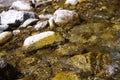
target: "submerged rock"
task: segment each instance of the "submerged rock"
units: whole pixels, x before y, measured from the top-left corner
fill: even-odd
[[[1,20],[1,24],[5,25],[9,25],[14,26],[12,25],[17,26],[18,26],[27,19],[31,18],[35,19],[39,17],[33,12],[21,11],[13,10],[9,10],[7,11],[3,11],[0,15]]]
[[[0,33],[0,45],[8,41],[12,36],[13,35],[12,32],[7,31],[5,32]]]
[[[79,17],[77,13],[73,11],[62,9],[64,10],[57,10],[55,11],[53,16],[54,20],[55,23],[60,26],[63,25],[70,24],[75,25],[73,24],[79,23]]]
[[[84,73],[88,72],[89,73],[85,75],[95,74],[94,73],[96,74],[96,71],[98,73],[103,69],[104,65],[108,64],[109,62],[110,64],[110,55],[108,54],[98,53],[94,53],[90,52],[85,54],[76,55],[72,57],[67,60],[67,63],[71,65],[75,68],[76,68],[82,72],[86,72]]]
[[[72,72],[62,72],[57,74],[52,80],[81,80],[78,75],[74,72],[70,71]]]
[[[32,10],[32,5],[31,7],[30,3],[23,1],[18,1],[20,0],[13,2],[10,8],[12,9],[19,10],[23,10],[28,11]]]
[[[31,36],[25,39],[23,46],[23,49],[27,50],[31,49],[29,50],[33,50],[41,48],[47,45],[48,45],[58,42],[62,41],[62,39],[60,35],[52,31],[45,31],[47,32],[43,32],[39,34]]]

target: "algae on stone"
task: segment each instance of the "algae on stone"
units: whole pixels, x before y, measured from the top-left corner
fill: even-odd
[[[62,72],[57,74],[52,80],[81,80],[78,75],[75,74],[77,73],[70,71],[72,72],[68,71],[70,72]]]

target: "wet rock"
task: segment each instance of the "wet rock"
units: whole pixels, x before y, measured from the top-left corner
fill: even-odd
[[[119,66],[118,64],[110,64],[105,66],[107,75],[108,76],[114,75],[117,71],[118,73],[119,68],[118,70]]]
[[[17,35],[22,31],[19,30],[13,30],[13,35]]]
[[[5,60],[1,59],[0,60],[0,69],[1,69],[7,66],[7,62]]]
[[[71,55],[73,55],[77,53],[80,49],[77,45],[73,44],[72,44],[68,43],[70,44],[61,45],[60,44],[56,50],[56,54],[60,56]]]
[[[20,27],[27,27],[27,26],[35,24],[38,20],[39,19],[35,19],[29,18],[31,19],[27,19]]]
[[[11,5],[14,1],[17,1],[15,0],[0,0],[0,3],[1,7],[7,7]]]
[[[31,7],[30,3],[23,1],[18,0],[18,1],[13,2],[10,8],[10,9],[21,10],[29,11],[32,10],[32,5]]]
[[[38,18],[36,14],[33,12],[21,11],[13,10],[9,10],[7,11],[3,11],[0,15],[1,20],[1,24],[6,25],[14,26],[18,26],[23,22],[28,19],[31,18],[35,19]]]
[[[105,12],[99,11],[101,12],[95,12],[93,15],[93,19],[97,21],[100,20],[108,20],[112,18],[112,15],[110,13],[106,12]]]
[[[76,5],[78,2],[78,0],[66,0],[65,4],[67,4]]]
[[[110,55],[109,54],[95,53],[90,52],[85,54],[76,55],[72,57],[67,60],[67,63],[71,65],[75,68],[79,69],[81,73],[82,72],[85,72],[87,76],[88,75],[96,73],[95,74],[97,73],[95,72],[99,73],[103,68],[103,66],[109,63],[110,63]],[[86,73],[87,72],[89,73]]]
[[[60,35],[52,31],[45,31],[47,32],[42,32],[42,33],[31,36],[25,39],[23,46],[23,49],[27,50],[31,49],[29,50],[33,50],[41,48],[47,45],[48,45],[58,42],[62,41],[62,39]]]
[[[9,32],[8,31],[0,33],[0,45],[8,41],[12,36],[13,35],[12,32]]]
[[[89,0],[78,0],[79,3],[86,1],[91,1]]]
[[[93,44],[93,43],[97,43],[98,42],[98,38],[103,36],[95,36],[99,34],[101,35],[104,34],[100,32],[103,31],[107,28],[105,28],[106,26],[106,24],[100,23],[89,23],[87,24],[78,26],[74,26],[73,30],[72,28],[70,34],[69,33],[70,37],[69,38],[71,42],[82,43],[86,43],[87,42]],[[95,35],[93,35],[94,32]]]
[[[78,75],[75,74],[77,73],[70,71],[72,72],[62,72],[57,74],[52,80],[81,80]]]
[[[50,4],[52,3],[52,0],[32,0],[32,3],[35,4],[36,7],[43,5]]]
[[[55,27],[55,25],[54,18],[52,17],[48,20],[50,28],[53,29],[51,28]]]
[[[0,31],[3,31],[9,28],[9,25],[0,25]]]
[[[60,26],[61,25],[72,24],[73,25],[77,23],[79,23],[79,17],[77,13],[73,11],[62,9],[64,10],[56,10],[53,16],[54,20],[55,23]]]
[[[46,20],[50,19],[53,15],[49,14],[43,14],[39,15],[39,18],[42,20]]]
[[[35,29],[38,30],[44,28],[48,25],[48,21],[43,21],[41,22],[42,21],[38,22],[35,26]]]
[[[18,76],[22,75],[18,70],[11,65],[6,62],[2,61],[0,61],[0,67],[2,66],[2,68],[0,68],[0,75],[0,80],[7,80],[11,79],[14,80],[18,78]]]

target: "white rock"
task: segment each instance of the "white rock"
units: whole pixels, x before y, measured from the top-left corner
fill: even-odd
[[[6,25],[0,25],[0,31],[4,31],[5,30],[10,26]]]
[[[78,0],[66,0],[65,4],[67,4],[76,5],[78,2]]]
[[[35,23],[39,20],[38,19],[34,19],[30,18],[31,19],[27,19],[20,27],[26,27]]]
[[[48,21],[42,21],[44,22],[39,22],[35,25],[35,29],[38,30],[47,26],[48,25]]]
[[[11,4],[15,1],[17,0],[0,0],[0,6],[3,7],[7,7],[11,6]]]
[[[0,69],[1,69],[7,66],[7,62],[5,60],[1,59],[0,60]]]
[[[32,8],[30,4],[30,3],[23,1],[17,1],[13,2],[10,8],[12,9],[21,10],[25,10],[29,11],[33,9]]]
[[[13,35],[17,35],[22,31],[19,30],[13,30]]]
[[[56,10],[53,16],[54,20],[55,23],[60,26],[60,25],[64,25],[68,23],[70,24],[74,24],[79,22],[79,17],[77,13],[73,11],[67,10],[63,10],[65,9],[61,10]]]
[[[12,10],[8,10],[10,11],[5,11],[0,14],[1,20],[1,24],[8,25],[21,25],[19,24],[23,22],[27,19],[32,18],[37,18],[37,15],[33,12],[22,11]]]
[[[52,17],[48,20],[49,24],[49,25],[51,29],[55,26],[54,17]]]
[[[40,17],[38,18],[43,19],[47,19],[47,20],[51,18],[52,17],[54,16],[50,14],[42,14],[38,16]]]
[[[4,43],[12,37],[12,32],[7,31],[5,32],[0,33],[0,45]]]
[[[43,32],[39,34],[31,36],[25,39],[24,44],[23,46],[28,47],[32,44],[36,43],[36,42],[40,41],[40,40],[52,35],[54,35],[54,32],[52,31],[46,31],[48,32]]]
[[[47,32],[43,32],[39,34],[36,34],[25,39],[22,49],[29,52],[30,51],[42,48],[42,47],[56,43],[60,42],[64,40],[59,34],[60,33],[56,33],[52,31],[45,31]]]

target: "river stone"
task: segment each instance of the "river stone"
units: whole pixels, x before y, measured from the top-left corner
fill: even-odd
[[[68,72],[62,72],[57,74],[52,80],[81,80],[77,74],[74,72],[70,71]]]
[[[0,25],[0,31],[2,31],[6,30],[9,26],[10,25]]]
[[[15,0],[0,0],[0,6],[3,7],[7,7],[11,5],[14,1],[17,1]]]
[[[0,15],[1,20],[1,24],[6,25],[14,26],[18,26],[23,22],[28,19],[31,18],[35,19],[39,17],[33,12],[23,11],[11,10],[7,10],[9,11],[3,11]]]
[[[20,27],[27,27],[27,26],[35,24],[38,20],[39,19],[35,19],[29,18],[31,19],[27,19]]]
[[[39,15],[39,18],[45,20],[51,19],[50,18],[54,15],[50,14],[43,14]]]
[[[35,29],[38,30],[44,28],[48,25],[48,21],[43,21],[41,22],[42,21],[38,22],[35,26]]]
[[[67,4],[76,5],[78,2],[78,0],[66,0],[65,4]]]
[[[12,36],[13,35],[12,32],[7,31],[5,32],[0,33],[0,45],[8,41]]]
[[[95,73],[95,74],[100,72],[104,67],[104,65],[111,63],[111,58],[109,54],[98,53],[88,52],[88,53],[76,55],[72,57],[67,60],[67,64],[71,65],[75,68],[76,68],[82,72],[85,72],[87,74],[85,75],[90,75]]]
[[[31,36],[25,39],[23,46],[23,50],[29,50],[27,51],[31,50],[29,51],[41,48],[47,45],[53,44],[54,43],[59,42],[63,40],[59,34],[52,31],[45,31],[47,32],[42,32],[42,33]]]
[[[56,10],[53,16],[54,20],[55,23],[59,26],[69,24],[75,25],[73,24],[79,23],[79,17],[77,13],[73,11],[63,9],[61,10]]]
[[[19,34],[21,31],[19,30],[13,30],[13,34],[14,36]]]
[[[13,2],[10,8],[12,9],[19,10],[23,10],[28,11],[32,10],[32,7],[30,3],[23,1],[18,1],[20,0]]]

